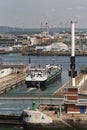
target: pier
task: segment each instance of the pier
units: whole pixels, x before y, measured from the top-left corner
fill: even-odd
[[[29,68],[29,66],[25,63],[20,63],[14,62],[16,63],[12,63],[6,62],[8,63],[1,63],[0,65],[0,69],[9,68],[13,68],[17,74],[17,72],[22,72],[26,71],[26,73]]]
[[[0,67],[1,69],[8,68],[12,68],[13,72],[11,74],[4,77],[0,79],[0,94],[5,93],[10,90],[14,88],[19,86],[25,82],[25,77],[27,74],[29,67],[22,64],[1,64]]]
[[[78,90],[79,95],[87,95],[86,82],[87,84],[87,75],[85,74],[79,73],[75,79],[76,79],[76,87],[77,85],[79,92]],[[67,82],[56,91],[52,94],[55,96],[59,95],[61,97],[65,96],[64,95],[64,88],[69,87],[71,84],[71,80],[68,80]]]
[[[27,75],[29,68],[28,64],[27,66],[26,63],[16,63],[18,62],[12,63],[7,62],[5,63],[0,63],[0,69],[9,68],[13,69],[12,70],[12,73],[11,74],[4,77],[0,79],[0,94],[8,91],[9,90],[22,84],[26,81],[24,80],[26,75]]]
[[[32,102],[35,102],[38,109],[44,113],[48,115],[53,119],[53,123],[49,125],[50,124],[44,124],[44,126],[40,124],[38,125],[37,123],[36,125],[34,124],[29,124],[29,126],[24,125],[27,127],[31,126],[33,128],[34,125],[36,127],[34,128],[38,128],[39,126],[39,125],[45,128],[58,128],[56,129],[60,128],[64,128],[62,127],[67,128],[68,126],[69,130],[71,128],[73,128],[73,124],[75,128],[74,122],[75,124],[75,121],[77,125],[79,119],[81,119],[80,125],[84,124],[83,123],[83,121],[87,121],[87,114],[83,115],[85,114],[65,114],[64,109],[64,105],[63,107],[64,101],[63,103],[64,99],[62,98],[55,98],[41,97],[40,99],[41,103],[39,106],[39,98],[37,97],[0,97],[0,102],[2,103],[3,101],[3,104],[0,105],[0,117],[0,124],[8,124],[12,125],[10,124],[23,125],[24,127],[23,116],[22,118],[22,113],[25,108],[25,106],[26,106],[26,107],[31,109]],[[79,99],[78,102],[82,103],[86,103],[87,101],[87,99]],[[18,107],[18,103],[19,105],[21,107]],[[1,107],[1,106],[5,106],[3,107]],[[10,104],[10,109],[9,107]],[[71,122],[72,120],[72,124]],[[27,106],[26,105],[27,104]]]
[[[25,82],[25,79],[26,73],[21,72],[19,73],[14,73],[7,76],[3,78],[2,79],[0,82],[0,94],[5,93],[10,90],[16,87],[17,87]]]
[[[5,93],[10,90],[24,83],[25,82],[24,77],[25,79],[25,74],[23,73],[19,73],[17,74],[12,74],[8,76],[3,78],[3,79],[0,83],[0,94]]]

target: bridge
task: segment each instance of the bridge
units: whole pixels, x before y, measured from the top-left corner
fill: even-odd
[[[47,97],[38,97],[40,96],[36,97],[22,96],[12,96],[8,97],[8,96],[3,97],[5,96],[0,96],[0,102],[3,102],[1,101],[6,102],[26,102],[30,103],[35,102],[38,104],[39,102],[39,104],[52,105],[61,105],[59,104],[63,105],[64,103],[64,98],[54,97],[49,97],[51,96]],[[77,101],[77,103],[83,103],[87,104],[87,98],[79,98]]]
[[[64,98],[60,98],[48,97],[21,97],[17,96],[19,97],[0,97],[0,102],[3,101],[4,102],[8,102],[6,101],[11,102],[26,102],[30,103],[35,102],[38,104],[52,105],[55,105],[64,104]]]
[[[35,102],[37,109],[39,106],[40,105],[44,105],[51,106],[49,105],[53,106],[62,105],[64,104],[63,100],[64,102],[63,98],[59,98],[47,97],[18,97],[20,96],[16,97],[5,97],[7,96],[3,97],[0,96],[0,115],[15,115],[13,114],[20,115],[22,113],[25,108],[32,108],[32,103]]]
[[[32,103],[35,102],[37,109],[39,106],[40,105],[53,106],[53,107],[55,106],[60,107],[64,105],[64,98],[50,97],[38,97],[40,96],[36,97],[31,97],[25,96],[27,97],[19,96],[12,96],[8,97],[8,96],[3,97],[5,96],[0,96],[0,115],[15,115],[13,114],[18,115],[20,115],[23,111],[25,108],[32,108]],[[80,99],[82,98],[78,99],[77,103],[86,104],[87,104],[87,99]]]

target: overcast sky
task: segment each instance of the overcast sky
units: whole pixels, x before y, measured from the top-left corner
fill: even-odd
[[[67,27],[70,25],[70,21],[72,20],[74,21],[78,21],[78,27],[87,27],[87,0],[0,0],[0,26],[5,26],[22,27],[29,27],[27,28],[34,27],[40,27],[41,22],[42,22],[44,27],[45,25],[45,23],[48,22],[50,27],[61,27],[59,26]]]

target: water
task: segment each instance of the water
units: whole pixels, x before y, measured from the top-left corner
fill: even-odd
[[[39,66],[37,65],[41,64],[41,66],[45,67],[46,64],[50,64],[54,63],[61,64],[63,69],[62,70],[62,75],[60,79],[52,84],[51,84],[46,87],[47,88],[41,89],[40,94],[43,95],[50,95],[52,94],[60,87],[69,79],[68,75],[68,71],[66,70],[68,70],[69,62],[69,57],[64,56],[66,57],[60,56],[24,56],[19,53],[16,54],[2,55],[1,54],[0,59],[2,58],[3,62],[6,63],[8,62],[13,63],[21,63],[28,64],[29,60],[29,57],[30,57],[31,61],[31,65],[34,66]],[[37,94],[38,96],[38,88],[27,88],[26,84],[22,84],[24,85],[20,85],[22,86],[9,92],[8,94],[13,95],[13,94],[16,95],[27,95],[25,94],[29,95],[34,94],[32,95],[36,94],[35,95]]]
[[[34,130],[37,129],[37,128],[30,128],[30,127],[24,128],[23,126],[15,126],[15,125],[5,125],[3,126],[3,125],[0,125],[0,130]],[[48,129],[48,128],[47,129],[44,129],[44,128],[38,128],[38,130],[60,130],[59,128],[51,128],[51,129]],[[74,130],[74,129],[70,129],[70,128],[69,129],[65,128],[65,129],[61,129],[61,130]],[[76,129],[75,129],[76,130]],[[83,130],[84,130],[84,129]]]
[[[49,95],[56,91],[59,87],[60,87],[69,79],[68,74],[68,72],[70,68],[70,58],[69,56],[24,56],[19,53],[15,54],[1,55],[0,56],[0,63],[1,61],[5,63],[9,62],[16,63],[14,62],[19,63],[21,63],[28,64],[29,60],[29,57],[31,58],[31,65],[34,66],[38,66],[38,64],[40,64],[44,67],[46,64],[51,63],[57,63],[62,65],[62,74],[61,79],[60,79],[52,84],[51,84],[44,89],[45,90],[41,89],[40,93],[43,95],[49,94]],[[27,95],[25,94],[30,95],[38,94],[38,89],[36,88],[28,88],[27,89],[26,84],[21,85],[19,88],[16,88],[7,93],[7,95]],[[11,111],[15,111],[14,109],[16,105],[16,111],[17,109],[19,113],[20,108],[21,110],[27,107],[28,106],[28,102],[24,103],[26,102],[5,102],[7,101],[3,102],[4,101],[0,102],[0,109],[3,110],[6,108],[7,109],[9,108],[10,113]],[[87,57],[85,56],[77,56],[76,59],[76,69],[78,72],[79,74],[80,67],[83,65],[87,65]],[[0,126],[0,130],[19,130],[23,128],[20,126],[2,126],[4,125]]]
[[[9,125],[3,125],[5,126],[1,125],[0,126],[0,130],[24,130],[22,126]]]

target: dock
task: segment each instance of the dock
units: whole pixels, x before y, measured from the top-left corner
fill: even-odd
[[[21,73],[17,74],[12,74],[3,78],[4,79],[0,80],[0,94],[5,93],[10,90],[14,88],[19,86],[20,85],[24,83],[25,74],[24,73]]]
[[[0,94],[5,93],[10,90],[21,85],[22,84],[24,84],[25,80],[25,78],[28,72],[29,66],[27,66],[24,64],[25,65],[21,64],[0,64],[0,69],[8,68],[12,68],[13,72],[10,74],[2,78],[0,78]]]
[[[16,73],[18,74],[14,73],[12,74],[11,74],[5,77],[0,80],[0,94],[5,93],[10,90],[16,87],[17,87],[25,82],[24,78],[25,80],[25,73]]]
[[[15,125],[22,125],[23,124],[21,115],[0,115],[0,124],[4,124]]]
[[[86,121],[87,123],[87,114],[67,114],[63,112],[65,111],[61,111],[61,116],[59,111],[58,108],[60,106],[48,106],[44,105],[46,106],[40,106],[39,110],[43,112],[45,114],[52,118],[53,122],[49,124],[48,122],[48,124],[44,123],[35,123],[31,124],[33,123],[26,124],[23,120],[22,112],[20,115],[0,115],[0,124],[2,124],[7,125],[5,124],[12,125],[20,125],[27,130],[28,129],[33,128],[31,129],[35,129],[37,128],[38,130],[42,129],[42,130],[46,129],[51,130],[55,129],[56,130],[60,129],[61,130],[71,130],[80,128],[82,129],[86,128],[87,124]],[[58,111],[55,111],[56,110]]]
[[[83,93],[84,96],[85,92],[87,95],[87,91],[83,91],[85,90],[82,91],[82,89],[83,89],[86,84],[87,79],[87,75],[85,73],[85,75],[81,73],[79,73],[76,78],[76,86],[78,87],[78,91],[79,95]],[[53,96],[57,96],[62,97],[64,96],[64,88],[69,87],[71,84],[71,80],[68,80],[67,82],[56,91],[53,93]]]

